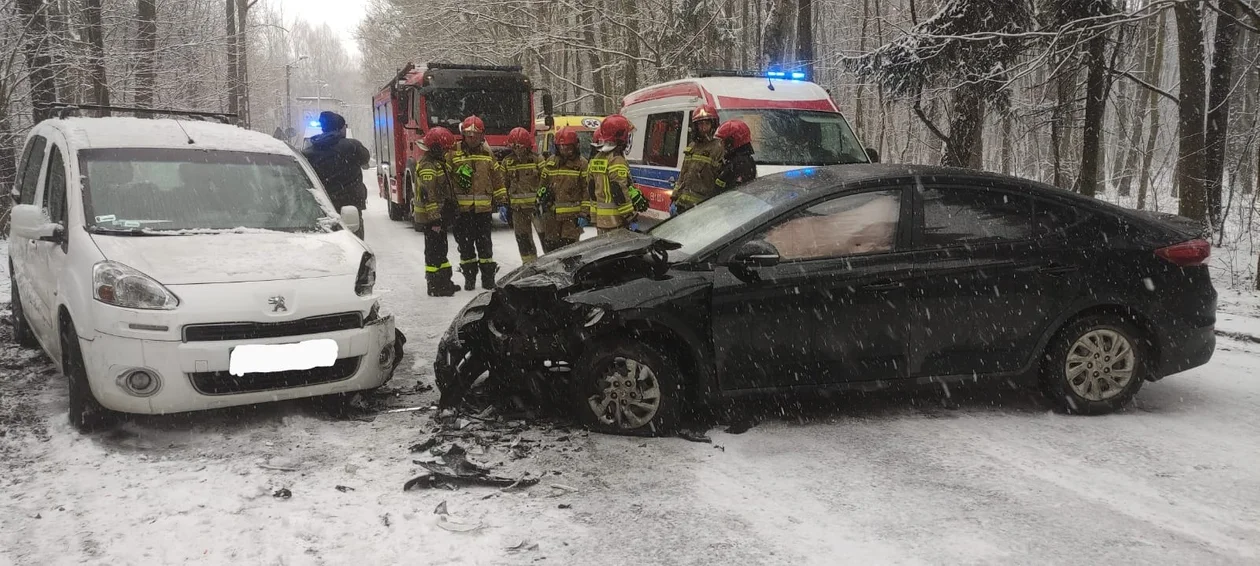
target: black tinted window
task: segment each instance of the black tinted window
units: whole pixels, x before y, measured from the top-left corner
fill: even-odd
[[[20,204],[34,204],[38,182],[44,159],[46,140],[41,136],[34,136],[27,145],[23,158],[23,164],[19,179],[20,199]]]
[[[643,160],[645,164],[666,167],[676,167],[678,162],[683,116],[681,112],[648,115],[645,134]]]
[[[1042,201],[1035,201],[1033,215],[1033,229],[1036,236],[1048,235],[1062,232],[1080,223],[1084,215],[1075,207]]]
[[[66,225],[66,173],[62,156],[57,146],[53,146],[49,155],[49,163],[43,198],[43,206],[48,212],[50,219],[55,223]]]
[[[945,247],[955,245],[1023,240],[1032,237],[1031,215],[1032,204],[1029,198],[1007,193],[970,189],[935,188],[923,190],[923,246],[928,247]]]

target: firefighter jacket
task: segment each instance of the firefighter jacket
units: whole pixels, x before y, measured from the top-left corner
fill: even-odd
[[[545,163],[543,159],[535,153],[531,153],[522,159],[513,153],[504,158],[501,163],[504,172],[505,182],[511,209],[516,210],[532,210],[537,203],[537,196],[542,183],[543,170]]]
[[[451,154],[450,161],[458,208],[460,213],[490,213],[498,206],[508,204],[507,193],[503,180],[503,170],[494,157],[488,145],[484,144],[475,150],[469,151],[461,142]]]
[[[446,217],[455,211],[457,204],[454,184],[450,174],[450,163],[444,159],[435,159],[427,155],[415,164],[415,194],[412,204],[415,223],[425,225],[440,224],[445,220],[454,220]]]
[[[679,206],[692,207],[717,194],[716,178],[721,167],[724,150],[722,141],[711,137],[708,141],[695,141],[686,148],[678,180],[675,184],[673,199]]]
[[[558,155],[547,160],[543,169],[543,187],[539,194],[545,195],[540,203],[545,216],[544,234],[558,234],[562,237],[576,239],[581,233],[576,221],[579,215],[588,214],[593,205],[588,189],[587,160],[577,153],[574,158],[562,161]]]
[[[715,183],[717,189],[715,194],[738,187],[756,178],[757,173],[756,166],[753,156],[753,149],[751,144],[746,144],[727,153]]]
[[[628,190],[632,183],[627,160],[621,153],[614,151],[605,151],[595,154],[590,160],[587,168],[588,176],[589,197],[592,203],[591,215],[595,220],[596,227],[603,229],[619,228],[628,225],[635,217],[634,209],[628,197]]]

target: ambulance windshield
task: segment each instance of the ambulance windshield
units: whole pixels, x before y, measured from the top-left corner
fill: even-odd
[[[792,166],[867,163],[869,158],[846,121],[841,114],[828,112],[774,109],[723,109],[719,111],[722,120],[739,119],[745,121],[751,130],[755,161],[759,164]]]

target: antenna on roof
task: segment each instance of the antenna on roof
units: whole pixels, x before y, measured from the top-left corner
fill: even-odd
[[[172,119],[180,129],[187,138],[187,143],[191,145],[196,143],[195,141],[188,133],[183,127],[179,120],[175,119]]]

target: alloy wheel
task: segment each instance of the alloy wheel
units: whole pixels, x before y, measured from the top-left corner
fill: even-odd
[[[1075,394],[1089,401],[1104,401],[1122,393],[1134,377],[1136,357],[1134,348],[1127,337],[1117,331],[1109,329],[1095,329],[1084,334],[1074,342],[1068,351],[1064,370],[1067,382]]]

